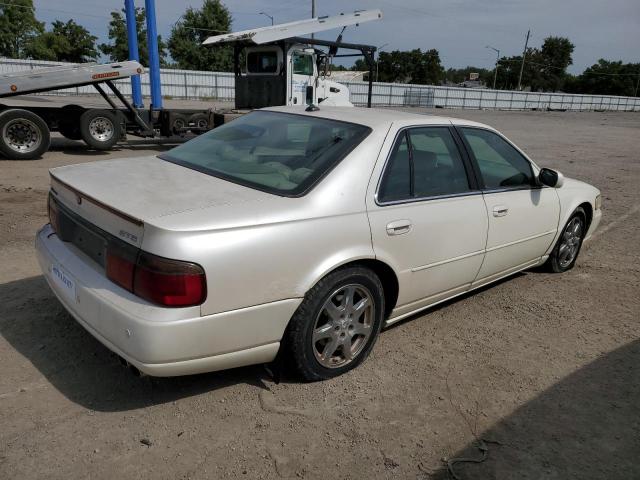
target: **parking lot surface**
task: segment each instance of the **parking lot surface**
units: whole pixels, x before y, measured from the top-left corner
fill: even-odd
[[[603,223],[591,242],[586,244],[573,271],[559,275],[530,270],[425,312],[384,331],[369,359],[359,368],[339,378],[309,385],[287,376],[277,385],[261,366],[189,377],[163,379],[137,378],[119,365],[116,357],[95,340],[64,311],[40,275],[33,249],[34,232],[47,221],[48,169],[59,165],[152,154],[171,148],[171,142],[130,141],[111,153],[90,151],[82,143],[56,138],[43,159],[25,162],[0,160],[0,478],[15,479],[314,478],[447,478],[445,460],[461,457],[480,458],[479,441],[489,448],[486,462],[453,465],[460,478],[528,478],[569,479],[640,478],[640,114],[630,113],[501,112],[433,110],[427,113],[452,115],[488,123],[505,133],[540,165],[558,168],[567,176],[585,180],[603,190]]]

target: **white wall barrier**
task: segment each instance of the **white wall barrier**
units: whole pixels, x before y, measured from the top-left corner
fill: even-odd
[[[528,110],[619,111],[640,111],[640,97],[631,97],[512,91],[374,82],[372,94],[372,104],[376,106],[405,106],[434,108]],[[233,73],[182,70],[174,69],[161,69],[162,92],[165,97],[184,99],[234,100],[234,84]],[[23,60],[0,58],[0,74],[63,64],[56,62]],[[357,105],[367,105],[368,82],[341,82],[349,87],[351,94],[351,101]],[[91,85],[45,93],[67,95],[96,93]],[[131,88],[129,79],[114,81],[125,95],[131,95]],[[141,76],[142,91],[144,96],[150,96],[149,77],[146,73]]]

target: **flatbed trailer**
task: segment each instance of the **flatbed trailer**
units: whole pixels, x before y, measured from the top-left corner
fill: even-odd
[[[93,108],[71,103],[61,106],[5,105],[0,102],[0,154],[10,159],[35,159],[48,150],[50,142],[50,132],[55,131],[70,139],[83,141],[93,149],[108,150],[128,135],[143,137],[169,137],[178,135],[199,134],[214,127],[213,109],[171,109],[135,108],[119,90],[113,80],[129,77],[143,73],[143,68],[136,60],[103,64],[83,64],[36,69],[23,72],[0,75],[0,99],[88,85],[92,85],[105,101],[105,108]],[[106,93],[111,92],[115,98]]]

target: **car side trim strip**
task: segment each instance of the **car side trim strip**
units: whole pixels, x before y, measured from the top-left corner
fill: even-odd
[[[464,259],[483,254],[485,253],[485,250],[480,250],[466,254],[456,257],[425,265],[417,267],[411,269],[412,272],[416,272],[424,270],[430,268],[442,265],[456,261]]]
[[[501,245],[495,246],[485,250],[486,253],[514,245],[531,240],[549,235],[557,233],[557,229],[553,230],[549,230],[549,231],[527,237],[507,243]]]

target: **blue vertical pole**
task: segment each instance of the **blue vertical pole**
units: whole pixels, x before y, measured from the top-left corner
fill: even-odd
[[[150,79],[152,110],[158,110],[162,109],[162,103],[159,60],[158,45],[157,38],[158,38],[156,22],[155,5],[155,0],[145,0],[145,8],[147,27],[147,34],[149,57],[149,73]]]
[[[136,19],[135,11],[134,0],[125,0],[125,10],[127,33],[128,42],[129,60],[139,61],[139,56]],[[144,104],[142,99],[140,75],[135,75],[131,77],[133,103],[136,108],[143,108]]]

